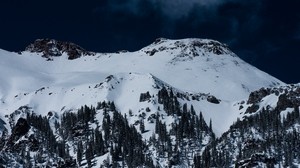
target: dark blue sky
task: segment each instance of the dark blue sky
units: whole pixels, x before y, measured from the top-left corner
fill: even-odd
[[[100,52],[113,52],[123,49],[132,51],[137,50],[151,43],[158,37],[164,37],[173,39],[194,37],[199,38],[211,38],[227,44],[238,56],[255,66],[287,83],[296,83],[300,82],[299,62],[300,58],[300,0],[252,0],[248,1],[240,0],[83,0],[0,0],[0,48],[11,51],[21,51],[31,42],[38,38],[52,38],[65,41],[71,41],[88,50]]]

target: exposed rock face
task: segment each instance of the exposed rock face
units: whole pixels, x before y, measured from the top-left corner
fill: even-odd
[[[12,133],[9,139],[7,144],[9,149],[10,148],[13,147],[16,141],[18,141],[20,137],[26,134],[27,134],[30,129],[30,128],[29,124],[28,124],[26,119],[22,118],[19,118],[15,127],[13,128]]]
[[[299,87],[297,88],[293,88],[289,91],[285,91],[285,93],[279,96],[277,104],[277,109],[280,111],[285,110],[287,108],[299,107],[300,105],[300,89]]]
[[[262,88],[259,90],[255,91],[250,94],[248,99],[247,104],[252,104],[247,109],[245,113],[251,113],[249,114],[256,112],[259,108],[259,104],[265,97],[269,95],[274,94],[279,97],[278,98],[276,109],[279,111],[285,110],[286,108],[290,108],[299,107],[300,105],[300,86],[296,85],[288,85],[283,87],[275,88]]]
[[[248,104],[258,103],[260,101],[266,96],[271,94],[271,92],[269,88],[261,88],[261,89],[250,93],[247,103]]]
[[[29,133],[31,128],[31,127],[29,124],[27,119],[21,117],[17,120],[16,125],[12,128],[12,132],[8,139],[5,148],[4,146],[0,146],[1,147],[0,150],[4,147],[5,150],[8,151],[17,151],[19,152],[25,149],[27,146],[30,151],[37,151],[39,148],[39,142],[34,135]],[[20,109],[18,110],[29,110],[24,107]],[[3,139],[4,141],[6,140],[4,139]]]
[[[219,100],[214,96],[211,95],[207,97],[207,101],[211,103],[218,104],[220,103],[220,100]]]
[[[87,51],[81,47],[73,43],[68,42],[64,42],[51,39],[38,39],[33,42],[33,43],[28,46],[27,46],[25,50],[31,52],[42,53],[44,58],[45,57],[49,59],[47,60],[51,60],[51,57],[60,56],[64,53],[65,53],[68,55],[68,59],[71,60],[78,58],[82,56],[90,56],[95,54],[92,52]]]
[[[194,50],[196,50],[197,46],[198,48],[202,48],[208,52],[211,52],[217,55],[225,54],[229,54],[229,50],[230,51],[227,45],[221,43],[216,41],[210,41],[205,43],[200,41],[194,40],[196,41],[192,41],[192,44],[191,42],[190,47]]]
[[[196,57],[201,55],[202,54],[199,55],[199,50],[205,51],[207,53],[212,53],[217,55],[228,54],[234,55],[230,50],[227,45],[221,43],[217,41],[210,40],[196,39],[190,39],[187,41],[182,40],[178,40],[174,41],[163,38],[158,38],[152,44],[150,48],[148,48],[144,49],[144,52],[151,56],[155,55],[156,52],[167,51],[171,51],[176,49],[180,49],[181,51],[181,56],[189,56]]]
[[[247,108],[245,113],[248,114],[254,113],[255,112],[259,109],[259,105],[257,104],[252,104],[254,105],[250,106]]]

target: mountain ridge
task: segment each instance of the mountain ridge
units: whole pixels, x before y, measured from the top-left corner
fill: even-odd
[[[269,83],[268,86],[273,86],[277,83],[284,83],[274,78],[270,79],[267,74],[264,74],[258,70],[253,70],[254,67],[248,65],[229,50],[227,50],[227,46],[211,40],[193,39],[174,40],[158,39],[161,42],[156,42],[135,52],[102,53],[98,53],[91,57],[78,58],[72,61],[82,64],[79,69],[87,68],[90,71],[100,71],[95,69],[96,64],[103,67],[103,71],[118,73],[120,72],[114,72],[114,69],[123,72],[134,72],[151,73],[158,77],[163,79],[179,88],[187,84],[186,82],[181,82],[179,81],[175,83],[173,78],[168,80],[169,76],[159,71],[167,71],[169,75],[171,72],[176,73],[180,76],[184,77],[190,72],[189,76],[195,76],[192,78],[184,79],[181,81],[190,81],[194,78],[200,78],[200,76],[205,76],[205,78],[209,78],[207,81],[209,86],[217,86],[214,81],[219,81],[219,77],[229,78],[228,84],[231,81],[237,81],[231,84],[233,85],[240,82],[236,80],[237,79],[247,75],[251,78],[251,76],[260,78],[257,82],[263,81],[262,77],[268,79],[264,81],[275,81]],[[247,81],[248,84],[241,83],[241,86],[236,86],[236,88],[243,90],[243,88],[252,90],[253,86],[247,88],[247,85],[253,85],[251,81]],[[207,86],[203,86],[197,87],[199,92],[214,92]],[[219,50],[226,51],[220,55],[213,53],[214,48],[222,48]],[[189,82],[187,88],[193,88],[189,91],[198,90]],[[67,71],[70,62],[62,62],[66,65],[62,65]],[[55,60],[61,60],[62,58],[53,57],[54,61],[58,64],[61,64]],[[148,57],[153,50],[157,53],[153,56]],[[89,65],[85,62],[89,62],[94,60],[96,63]],[[218,44],[217,47],[208,43],[212,42]],[[34,53],[30,53],[24,52],[25,55],[35,55]],[[230,73],[237,78],[236,79],[229,75]],[[266,84],[261,83],[260,86],[266,86]],[[157,66],[157,71],[152,67]],[[206,89],[200,90],[198,89],[203,87]],[[219,74],[223,72],[228,71],[227,73]],[[53,69],[58,69],[54,65]],[[193,46],[196,42],[197,47]],[[123,57],[128,58],[124,61]],[[211,47],[202,47],[207,45]],[[255,87],[254,89],[258,89],[260,87]],[[119,61],[123,59],[123,63]],[[76,60],[81,58],[81,61]],[[61,73],[61,70],[56,72]],[[193,56],[195,52],[197,55]],[[232,68],[229,66],[235,67],[237,68]],[[249,92],[248,93],[243,96],[244,98]],[[231,59],[230,56],[234,56]],[[205,72],[209,72],[206,75]],[[178,66],[174,64],[179,64]]]

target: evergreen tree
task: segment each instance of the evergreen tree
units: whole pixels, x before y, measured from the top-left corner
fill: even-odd
[[[83,155],[83,146],[81,141],[79,141],[77,145],[77,162],[80,167],[81,165],[81,163]]]
[[[93,152],[93,148],[91,144],[89,143],[86,149],[85,153],[85,157],[89,168],[93,167],[92,166]]]
[[[142,118],[140,121],[140,129],[141,133],[144,133],[145,132],[145,128],[144,121]]]
[[[95,152],[97,156],[99,156],[103,155],[105,150],[104,143],[103,139],[102,134],[99,130],[99,128],[96,128],[95,131],[95,146],[94,144],[95,148]]]

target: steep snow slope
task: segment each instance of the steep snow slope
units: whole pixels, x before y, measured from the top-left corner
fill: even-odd
[[[42,57],[43,53],[25,51],[20,54],[0,50],[0,79],[1,119],[5,115],[10,113],[23,105],[28,105],[32,107],[36,113],[45,114],[50,111],[54,111],[59,112],[63,109],[77,108],[85,104],[95,104],[100,101],[105,100],[115,101],[118,108],[124,112],[126,112],[130,109],[136,112],[143,106],[138,101],[140,94],[148,91],[152,94],[158,93],[152,86],[156,84],[153,80],[153,75],[183,93],[187,92],[192,93],[208,93],[222,100],[218,106],[212,103],[206,104],[190,101],[189,104],[193,104],[198,112],[201,110],[208,123],[211,118],[215,126],[214,130],[219,134],[227,130],[230,125],[239,115],[235,110],[239,107],[233,106],[234,102],[247,97],[251,91],[264,87],[276,86],[284,83],[246,63],[229,50],[225,45],[212,40],[198,39],[168,40],[166,39],[158,39],[152,44],[136,52],[102,53],[98,53],[92,56],[85,56],[72,60],[68,60],[68,56],[66,52],[62,52],[62,56],[58,57],[51,57],[52,61],[48,61]],[[107,80],[108,75],[114,75],[117,83],[107,86],[103,89],[104,86],[95,87],[98,83],[110,84]],[[122,85],[116,85],[119,81]],[[122,81],[124,78],[126,82]]]

